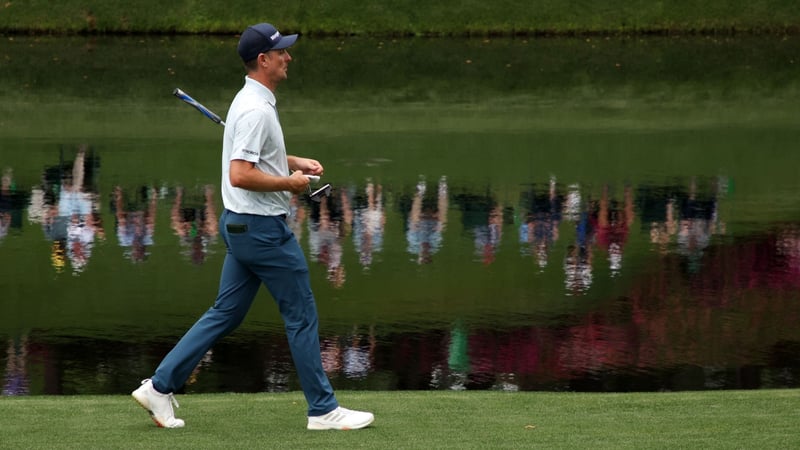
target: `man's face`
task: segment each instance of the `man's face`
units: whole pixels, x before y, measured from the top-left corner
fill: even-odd
[[[279,50],[270,50],[264,55],[268,62],[266,69],[268,78],[276,84],[288,77],[288,63],[293,59],[286,49],[281,49]]]

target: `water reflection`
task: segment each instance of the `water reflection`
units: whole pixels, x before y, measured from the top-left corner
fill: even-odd
[[[64,271],[69,263],[73,275],[78,275],[85,270],[91,257],[95,241],[105,240],[105,231],[100,213],[99,196],[97,189],[97,177],[100,161],[86,145],[81,145],[75,153],[73,161],[65,160],[65,152],[63,146],[60,151],[58,164],[44,168],[42,175],[42,183],[31,190],[28,218],[32,223],[41,224],[46,239],[51,242],[51,264],[58,273]]]
[[[353,241],[359,257],[359,262],[364,269],[368,269],[372,265],[374,256],[382,251],[386,216],[383,205],[383,186],[368,179],[362,195],[356,192],[354,204]]]
[[[22,226],[22,218],[28,200],[29,194],[18,189],[17,183],[12,168],[6,167],[3,171],[0,180],[0,243],[14,230],[21,230]]]
[[[124,194],[121,186],[115,186],[113,195],[114,205],[112,210],[116,219],[115,226],[119,246],[124,248],[124,256],[134,263],[143,263],[150,254],[150,249],[154,244],[156,218],[158,195],[155,187],[142,186],[135,189],[133,193]]]
[[[331,379],[335,379],[340,375],[352,380],[363,380],[371,373],[375,371],[375,354],[377,343],[374,326],[370,326],[366,333],[361,333],[356,325],[354,326],[352,332],[344,336],[337,335],[326,337],[321,343],[323,367]]]
[[[474,248],[474,259],[486,265],[493,263],[502,239],[503,215],[503,208],[494,197],[490,191],[483,193],[461,192],[454,195],[454,202],[461,213],[463,230],[472,236]]]
[[[453,311],[448,325],[413,330],[388,328],[366,320],[321,335],[324,368],[337,386],[362,389],[643,390],[776,387],[797,386],[800,381],[797,322],[800,317],[800,222],[779,223],[758,234],[730,235],[721,203],[729,200],[730,182],[726,177],[689,175],[684,178],[640,183],[607,181],[594,189],[580,180],[561,181],[556,174],[521,185],[511,196],[486,186],[450,185],[446,175],[405,180],[412,188],[367,179],[343,184],[317,203],[295,196],[289,225],[307,247],[311,266],[322,268],[331,287],[346,291],[346,262],[354,261],[351,272],[374,275],[381,266],[434,270],[439,257],[456,266],[450,276],[462,283],[461,272],[481,274],[502,263],[505,271],[532,264],[537,271],[507,278],[513,285],[495,289],[487,298],[476,292],[475,302],[495,303],[497,296],[520,295],[520,302],[532,304],[548,298],[579,306],[560,310],[552,321],[537,321],[532,313],[525,325],[504,323],[514,314],[500,315],[491,326]],[[122,247],[124,258],[104,259],[119,274],[150,263],[149,254],[157,252],[173,265],[201,266],[222,251],[217,228],[219,207],[214,186],[115,185],[103,193],[98,182],[100,157],[89,145],[60,151],[58,163],[44,167],[40,184],[27,188],[16,183],[12,168],[4,169],[0,195],[0,244],[13,249],[27,209],[28,222],[42,226],[46,240],[52,243],[51,268],[83,277],[93,270],[92,258],[105,244],[104,215],[113,215],[117,247]],[[30,329],[7,337],[3,395],[127,392],[134,374],[145,373],[166,350],[166,340],[50,335],[47,329]],[[270,330],[258,333],[244,331],[218,344],[199,364],[185,390],[285,391],[298,386],[282,331]],[[472,258],[447,257],[447,250],[465,243]],[[559,289],[551,291],[529,280],[544,280],[556,273]],[[390,288],[399,286],[390,273],[379,280]],[[100,198],[108,198],[108,214]],[[453,227],[448,217],[460,219]],[[141,301],[130,297],[119,302]]]
[[[575,217],[570,211],[579,209],[580,198],[572,198],[569,211],[564,205],[564,194],[557,191],[556,180],[553,176],[547,184],[533,184],[520,193],[520,213],[519,239],[522,255],[534,257],[540,270],[544,270],[548,264],[551,251],[559,238],[559,227],[563,217],[569,214],[569,218]]]
[[[428,184],[424,177],[417,183],[411,202],[409,211],[404,211],[407,215],[406,235],[407,251],[413,255],[416,263],[421,265],[432,263],[433,255],[438,252],[443,244],[443,235],[447,222],[448,205],[449,205],[446,177],[442,176],[439,180],[435,195],[428,194]],[[401,207],[408,205],[408,198],[404,195],[400,200]]]
[[[362,270],[368,270],[373,263],[375,255],[382,251],[386,215],[383,205],[383,186],[367,179],[363,190],[352,186],[336,190],[329,196],[322,197],[320,202],[307,202],[310,210],[308,229],[309,256],[311,261],[319,263],[326,268],[328,281],[338,288],[344,285],[346,278],[346,272],[343,260],[344,246],[350,236]],[[302,231],[299,226],[306,214],[301,199],[296,196],[293,200],[295,207],[293,211],[296,216],[292,222],[297,238],[302,242]]]
[[[320,202],[310,202],[311,208],[309,223],[309,252],[311,261],[323,264],[327,271],[327,279],[336,287],[343,287],[345,280],[345,269],[343,259],[343,245],[344,241],[352,231],[353,223],[353,211],[350,199],[346,190],[338,190],[331,195],[322,197]]]
[[[175,197],[171,211],[171,226],[180,243],[182,255],[194,264],[200,265],[206,261],[209,255],[213,253],[213,247],[217,240],[218,232],[218,217],[216,211],[214,186],[207,185],[202,188],[202,196],[189,195],[185,199],[183,186],[178,186],[175,191]]]
[[[590,219],[590,211],[585,207],[578,204],[577,219],[573,222],[575,238],[567,247],[567,251],[563,266],[565,275],[564,280],[568,295],[579,295],[584,293],[591,287],[593,280],[593,246],[596,228]]]
[[[9,338],[6,353],[6,363],[4,380],[2,394],[8,396],[28,395],[29,391],[29,381],[27,372],[28,360],[28,347],[27,336],[23,335],[17,339]]]

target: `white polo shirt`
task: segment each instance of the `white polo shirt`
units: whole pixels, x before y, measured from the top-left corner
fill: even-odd
[[[234,98],[227,114],[223,141],[222,158],[222,195],[224,207],[236,213],[275,216],[290,213],[290,205],[291,193],[287,191],[273,192],[256,192],[232,186],[229,177],[230,161],[238,159],[255,163],[256,168],[268,174],[279,176],[286,176],[290,175],[282,130],[278,118],[275,95],[268,88],[255,80],[246,76],[244,85]]]

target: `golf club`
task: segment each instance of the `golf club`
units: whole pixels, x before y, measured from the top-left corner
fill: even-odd
[[[185,102],[194,107],[211,120],[225,127],[225,124],[219,116],[198,102],[186,93],[179,88],[175,88],[172,94]]]
[[[322,201],[322,197],[326,197],[330,196],[330,194],[332,187],[330,184],[326,184],[321,187],[317,189],[309,194],[309,198],[313,201],[318,203]]]

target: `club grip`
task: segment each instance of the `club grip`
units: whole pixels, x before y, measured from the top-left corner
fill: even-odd
[[[216,123],[224,125],[224,123],[220,117],[216,114],[210,110],[205,107],[179,88],[174,88],[173,95],[194,107],[203,114],[210,119]]]

